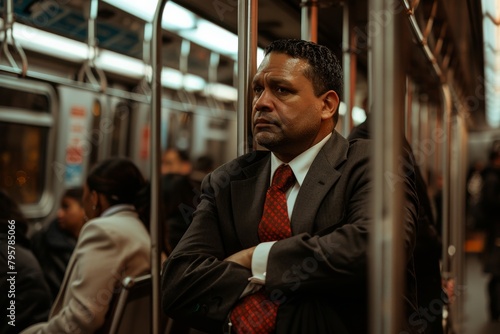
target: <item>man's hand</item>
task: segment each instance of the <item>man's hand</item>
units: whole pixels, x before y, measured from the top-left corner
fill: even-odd
[[[252,248],[245,249],[234,254],[226,258],[225,261],[229,261],[240,264],[241,265],[251,270],[251,266],[253,253],[256,247],[250,247]]]

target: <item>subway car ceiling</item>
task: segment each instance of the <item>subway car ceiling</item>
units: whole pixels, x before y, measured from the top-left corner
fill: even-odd
[[[405,6],[416,5],[415,18],[424,36],[419,41],[408,31],[408,38],[414,38],[411,49],[402,53],[408,73],[420,98],[425,99],[439,106],[443,104],[439,88],[440,83],[453,77],[454,89],[458,97],[470,104],[468,108],[467,126],[470,131],[481,131],[489,128],[485,120],[484,90],[478,93],[484,87],[482,25],[482,13],[480,1],[471,0],[464,1],[426,0],[416,1],[394,0],[394,10],[409,14]],[[384,24],[385,13],[370,13],[372,21],[368,22],[368,1],[352,1],[318,0],[318,42],[328,46],[342,59],[342,54],[349,51],[355,54],[359,81],[366,80],[367,70],[368,30],[375,34],[379,26]],[[15,21],[75,40],[86,43],[88,36],[88,12],[92,1],[81,0],[55,1],[20,0],[14,2]],[[95,32],[98,47],[148,62],[147,42],[148,28],[144,19],[121,10],[112,5],[113,1],[98,1]],[[163,31],[163,65],[197,75],[209,82],[213,81],[233,86],[235,74],[234,57],[220,54],[216,74],[209,74],[212,51],[191,42],[187,62],[183,59],[183,38],[179,37],[179,31]],[[260,0],[259,4],[258,25],[259,46],[264,47],[272,40],[280,38],[300,38],[300,27],[302,3],[298,0]],[[237,0],[222,0],[206,1],[179,0],[175,2],[203,18],[237,34]],[[343,42],[343,18],[348,16],[355,34],[355,45]],[[438,76],[422,50],[421,44],[427,45],[432,52],[439,67],[448,69]],[[343,3],[349,4],[348,15],[345,11]]]
[[[83,0],[57,1],[22,0],[15,2],[14,8],[15,22],[22,24],[83,43],[87,43],[89,27],[88,21],[90,1]],[[150,41],[147,36],[151,34],[151,27],[140,17],[131,14],[103,1],[99,1],[97,15],[95,21],[95,32],[96,44],[98,48],[115,52],[130,57],[148,62]],[[233,87],[235,60],[224,54],[218,53],[218,62],[216,71],[213,75],[209,74],[212,51],[194,43],[190,43],[186,60],[182,56],[184,39],[172,29],[163,31],[163,60],[163,66],[186,72],[200,77],[207,81],[214,81]],[[4,9],[3,1],[0,1],[1,8]]]
[[[455,87],[458,94],[468,102],[470,113],[466,119],[469,131],[480,131],[489,128],[485,121],[484,90],[484,73],[482,21],[483,17],[480,1],[472,0],[461,1],[429,0],[414,1],[406,0],[394,0],[394,10],[409,14],[405,6],[416,7],[414,14],[421,31],[425,36],[424,41],[419,41],[408,33],[408,38],[414,38],[413,46],[408,52],[410,59],[407,63],[408,74],[417,86],[421,87],[424,98],[434,102],[438,105],[442,104],[439,86],[442,81],[449,79],[449,75],[453,75],[459,86]],[[383,25],[386,17],[383,13],[371,13],[372,24],[368,22],[368,1],[364,0],[341,1],[335,0],[318,0],[318,42],[328,46],[341,58],[342,53],[350,50],[355,53],[358,71],[366,76],[367,70],[368,29],[373,33],[377,32],[377,25]],[[311,2],[296,0],[282,0],[268,1],[260,0],[259,5],[258,20],[259,44],[264,47],[270,41],[280,38],[300,38],[301,11],[304,3]],[[177,0],[178,4],[236,33],[237,29],[237,1],[201,1]],[[356,36],[356,46],[349,46],[342,40],[344,4],[349,4],[349,18]],[[440,77],[436,76],[431,64],[422,52],[421,43],[426,43],[435,55],[437,65],[450,68]],[[428,67],[428,71],[421,70]]]

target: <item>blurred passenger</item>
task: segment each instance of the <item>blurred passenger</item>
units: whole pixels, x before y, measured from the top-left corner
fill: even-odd
[[[493,150],[490,155],[489,164],[482,173],[483,184],[481,192],[480,202],[479,206],[481,211],[478,217],[479,226],[484,229],[486,236],[484,251],[484,271],[490,274],[490,279],[488,285],[489,313],[491,321],[500,321],[500,209],[500,151]]]
[[[75,249],[71,258],[59,293],[51,310],[48,322],[34,325],[22,333],[93,333],[103,325],[114,292],[126,276],[135,277],[150,271],[150,240],[149,235],[134,206],[137,195],[145,185],[145,180],[136,166],[130,160],[119,158],[111,158],[98,163],[89,174],[84,185],[83,200],[87,221],[82,229]]]
[[[467,220],[467,224],[468,230],[472,230],[476,229],[477,225],[476,219],[476,211],[478,207],[481,196],[482,185],[483,185],[482,175],[484,168],[483,162],[479,160],[473,163],[469,169],[466,180],[466,198]]]
[[[372,149],[369,140],[360,140],[350,143],[334,130],[338,118],[339,96],[342,90],[342,69],[334,54],[326,47],[302,40],[279,40],[270,44],[252,83],[254,95],[252,113],[254,140],[269,151],[251,152],[221,166],[205,177],[199,204],[189,228],[166,262],[162,275],[162,304],[164,312],[176,320],[207,332],[300,334],[305,333],[352,333],[361,334],[369,332],[368,296],[368,268],[370,231],[375,223],[370,209],[373,184],[370,161]],[[402,254],[407,283],[404,295],[396,296],[404,306],[396,330],[414,333],[411,321],[418,317],[407,318],[416,311],[412,254],[414,243],[417,212],[412,165],[402,175],[405,216],[401,236],[406,247]]]
[[[403,135],[402,142],[403,149],[407,151],[409,155],[409,161],[415,170],[415,175],[416,189],[419,202],[418,213],[417,234],[414,254],[415,268],[415,272],[417,284],[417,299],[420,313],[422,317],[420,325],[421,333],[432,334],[443,333],[442,319],[443,313],[443,306],[448,302],[448,298],[443,295],[440,267],[441,247],[441,238],[434,220],[431,202],[426,184],[419,167],[415,162],[412,148]],[[372,116],[369,112],[365,121],[352,130],[348,138],[350,140],[361,138],[367,139],[371,137],[371,120]]]
[[[163,153],[162,158],[161,172],[163,175],[168,174],[172,174],[189,175],[192,171],[192,164],[190,160],[189,153],[186,151],[175,148],[169,148]]]
[[[204,177],[214,169],[214,162],[212,158],[208,155],[203,155],[196,159],[195,163],[193,167],[193,170],[190,175],[191,182],[198,188],[196,189],[201,189],[201,184]]]
[[[41,266],[47,282],[51,290],[53,299],[54,300],[58,293],[65,273],[68,262],[76,245],[76,242],[85,221],[85,214],[82,203],[83,188],[80,187],[67,189],[61,199],[61,205],[57,213],[57,218],[53,221],[45,228],[33,235],[31,239],[33,251]]]
[[[438,173],[435,178],[435,188],[434,192],[433,199],[435,210],[436,215],[435,216],[436,227],[440,234],[442,234],[442,230],[443,226],[442,222],[443,202],[443,175],[440,173]]]
[[[184,234],[191,222],[193,213],[196,207],[196,202],[198,198],[199,192],[195,187],[188,176],[175,174],[162,175],[162,186],[165,216],[164,237],[165,250],[167,255],[173,250]]]
[[[31,250],[29,241],[26,236],[28,225],[17,204],[4,191],[0,189],[0,266],[1,270],[0,279],[0,304],[3,319],[0,323],[0,333],[5,334],[19,333],[28,326],[41,321],[46,321],[50,310],[51,296],[49,288],[45,281],[42,270]]]

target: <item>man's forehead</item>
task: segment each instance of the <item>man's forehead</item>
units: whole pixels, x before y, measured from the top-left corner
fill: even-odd
[[[306,70],[309,65],[307,60],[300,58],[296,58],[284,53],[278,52],[272,52],[265,56],[257,71],[256,76],[260,75],[264,72],[275,71],[279,73],[290,73],[303,74],[303,71]]]

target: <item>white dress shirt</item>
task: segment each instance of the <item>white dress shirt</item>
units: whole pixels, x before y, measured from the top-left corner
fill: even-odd
[[[296,180],[295,184],[286,192],[287,199],[287,207],[288,215],[291,221],[294,206],[301,186],[307,174],[312,163],[323,146],[331,136],[331,134],[329,134],[321,141],[296,157],[287,164],[290,166],[295,176]],[[261,287],[265,282],[265,278],[269,252],[276,241],[272,241],[270,242],[264,242],[259,244],[254,251],[252,259],[252,277],[249,279],[250,283],[241,296],[246,295],[261,288]],[[272,184],[272,180],[274,173],[279,166],[284,163],[280,160],[272,152],[271,157],[271,177],[270,184]]]

